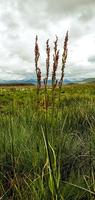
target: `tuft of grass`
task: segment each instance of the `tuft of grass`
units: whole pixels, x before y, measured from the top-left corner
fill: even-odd
[[[95,150],[95,99],[94,93],[95,85],[90,84],[88,85],[69,85],[62,87],[62,92],[65,91],[65,93],[61,93],[60,98],[60,107],[59,104],[59,100],[58,96],[59,92],[58,88],[55,89],[55,106],[52,120],[52,102],[51,89],[47,87],[48,103],[48,109],[42,105],[45,95],[44,88],[40,89],[39,104],[39,110],[36,109],[36,91],[35,87],[30,88],[23,90],[21,88],[14,91],[10,89],[5,89],[0,92],[0,101],[2,106],[0,108],[0,184],[0,197],[6,200],[12,198],[19,200],[20,199],[33,199],[37,200],[46,199],[46,200],[55,198],[58,199],[65,199],[69,200],[72,199],[94,199],[95,187],[94,188],[95,180],[94,176],[95,174],[95,158],[94,154]],[[48,145],[49,157],[46,148],[48,143]],[[47,143],[45,146],[46,140],[47,136]],[[43,130],[43,137],[42,134],[42,128]]]

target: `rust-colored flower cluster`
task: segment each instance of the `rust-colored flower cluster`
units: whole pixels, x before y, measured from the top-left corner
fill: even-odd
[[[68,31],[67,31],[64,42],[63,52],[62,59],[62,63],[61,74],[60,83],[59,81],[60,87],[61,87],[63,83],[64,73],[65,66],[67,58],[68,52],[68,47],[67,49],[68,41]]]
[[[49,75],[49,71],[50,63],[50,51],[49,42],[49,38],[46,43],[46,56],[47,54],[46,63],[46,83],[47,85]]]
[[[54,43],[54,50],[53,61],[53,65],[52,78],[52,86],[53,88],[56,83],[56,73],[58,65],[59,57],[59,50],[57,50],[58,42],[58,38],[56,35],[56,41]]]
[[[37,76],[38,86],[41,87],[41,71],[39,67],[37,69]]]
[[[56,35],[56,39],[54,43],[54,50],[53,61],[52,78],[52,87],[53,89],[57,86],[58,82],[56,79],[56,74],[58,66],[59,58],[58,42],[58,38]],[[40,55],[38,43],[38,38],[36,35],[35,44],[35,65],[37,80],[37,84],[40,89],[41,86],[41,70],[39,66],[38,65]],[[68,43],[68,30],[65,37],[64,44],[62,58],[62,62],[61,75],[59,83],[59,87],[61,87],[63,83],[64,73],[65,66],[67,58],[68,51],[67,47]],[[47,40],[46,43],[46,77],[44,79],[44,84],[46,87],[48,80],[49,75],[50,61],[50,51],[49,40]]]
[[[35,64],[36,72],[37,80],[37,84],[40,88],[41,84],[41,71],[39,67],[38,68],[38,63],[40,55],[38,43],[38,36],[36,36],[35,43]]]

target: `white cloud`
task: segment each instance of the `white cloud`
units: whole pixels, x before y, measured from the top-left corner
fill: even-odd
[[[35,37],[37,33],[39,36],[39,43],[41,55],[40,61],[40,65],[43,72],[43,77],[45,74],[45,43],[48,38],[50,38],[51,54],[53,53],[53,43],[55,39],[55,34],[57,34],[59,38],[59,43],[60,55],[62,55],[63,44],[66,31],[69,30],[69,44],[68,49],[69,49],[67,66],[65,70],[65,76],[71,78],[91,77],[95,75],[94,59],[93,55],[95,51],[95,29],[94,25],[95,17],[94,7],[95,1],[93,0],[77,0],[66,1],[60,0],[57,2],[54,0],[40,0],[37,2],[33,0],[14,0],[7,0],[7,2],[4,0],[0,2],[0,80],[7,79],[19,79],[35,77],[34,55]],[[59,77],[61,66],[61,59],[60,57],[59,68],[57,73]],[[52,70],[52,63],[51,65],[51,72]],[[52,60],[52,55],[51,56],[51,62]]]

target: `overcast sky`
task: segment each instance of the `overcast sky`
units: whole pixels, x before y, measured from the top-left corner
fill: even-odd
[[[40,58],[40,62],[39,64],[42,70],[42,75],[44,78],[45,70],[45,44],[47,39],[50,38],[51,56],[51,72],[52,70],[52,55],[53,43],[55,39],[56,33],[59,38],[60,60],[61,62],[61,57],[65,34],[68,29],[69,33],[68,54],[68,58],[65,70],[65,77],[70,79],[93,78],[95,77],[95,0],[39,0],[0,0],[0,80],[17,80],[35,78],[34,53],[35,40],[35,36],[38,35],[39,36]],[[59,62],[59,68],[57,72],[58,79],[60,75],[60,68],[61,66]]]

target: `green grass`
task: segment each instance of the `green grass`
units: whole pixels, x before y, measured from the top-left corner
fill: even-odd
[[[52,106],[51,89],[48,87],[48,111],[45,110],[44,89],[40,90],[38,102],[35,87],[25,88],[0,88],[0,195],[1,199],[10,200],[8,199],[18,200],[22,199],[27,200],[53,200],[57,199],[72,200],[91,200],[95,198],[95,182],[94,178],[95,172],[95,84],[85,84],[83,85],[68,85],[63,87],[61,93],[60,102],[58,97],[59,93],[58,88],[56,89],[54,99],[54,109]]]

